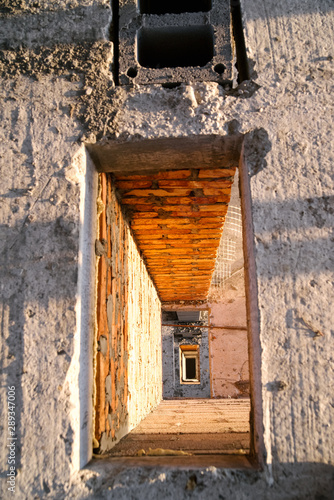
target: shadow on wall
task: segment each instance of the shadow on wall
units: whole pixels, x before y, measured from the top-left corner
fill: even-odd
[[[332,270],[334,266],[334,258],[333,253],[328,251],[330,240],[322,230],[332,228],[332,220],[334,212],[334,196],[325,196],[304,199],[272,200],[265,202],[253,202],[253,217],[261,213],[261,220],[266,220],[263,229],[255,228],[257,244],[258,264],[259,275],[268,277],[277,276],[300,275]],[[265,268],[259,265],[262,253],[267,255],[270,251],[271,265]]]
[[[93,477],[85,481],[93,499],[102,497],[108,485],[108,498],[118,500],[127,500],[132,497],[137,498],[166,498],[166,490],[171,498],[185,498],[187,490],[195,496],[210,498],[227,498],[236,499],[245,497],[246,490],[248,500],[289,500],[293,499],[332,500],[334,488],[334,467],[331,465],[315,463],[278,463],[268,475],[268,471],[250,470],[229,470],[212,467],[197,471],[183,469],[176,471],[172,468],[168,469],[161,475],[161,468],[152,469],[136,467],[131,469],[131,480],[129,476],[129,471],[126,467],[116,472],[107,461],[99,460],[90,463],[86,469],[100,475],[98,482]]]
[[[6,392],[8,387],[15,386],[15,466],[18,470],[22,465],[22,447],[29,444],[21,440],[29,424],[29,432],[43,441],[48,437],[55,442],[53,453],[60,462],[72,454],[73,430],[69,424],[63,424],[63,416],[69,412],[63,389],[73,354],[73,337],[76,327],[76,296],[78,273],[78,221],[59,216],[56,220],[45,223],[31,222],[27,217],[24,223],[10,228],[6,225],[1,226],[0,231],[4,235],[1,267],[2,275],[2,303],[1,325],[4,342],[0,362],[0,371],[4,376],[3,384]],[[34,418],[29,420],[29,412],[34,414]],[[7,470],[1,473],[1,477],[6,477]],[[61,481],[66,482],[66,472],[64,476]],[[12,192],[2,195],[11,197]],[[7,417],[2,424],[7,425]]]

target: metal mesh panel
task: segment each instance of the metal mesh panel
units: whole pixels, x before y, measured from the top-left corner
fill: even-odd
[[[224,230],[221,239],[216,260],[214,273],[213,273],[211,285],[217,288],[224,288],[224,283],[232,276],[232,264],[236,257],[236,240],[242,236],[242,230],[241,207],[229,206],[224,226]]]
[[[231,264],[224,261],[220,259],[217,259],[215,269],[212,280],[211,284],[215,286],[222,286],[225,280],[229,278],[231,275]]]
[[[233,232],[238,236],[242,235],[242,225],[241,208],[239,207],[234,207],[236,206],[231,207],[229,206],[224,227],[224,231],[228,230]],[[223,239],[224,237],[224,232],[222,237]]]
[[[236,242],[230,238],[226,238],[226,239],[222,238],[220,244],[218,252],[218,257],[223,260],[228,261],[232,261],[235,259],[236,249]]]

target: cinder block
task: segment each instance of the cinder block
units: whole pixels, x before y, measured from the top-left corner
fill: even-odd
[[[191,82],[198,81],[212,81],[221,83],[232,78],[232,61],[230,15],[229,0],[223,0],[136,0],[120,0],[119,9],[119,81],[121,85],[133,83],[142,84]]]

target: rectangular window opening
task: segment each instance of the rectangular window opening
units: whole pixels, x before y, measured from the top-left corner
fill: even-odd
[[[162,460],[148,455],[148,449],[159,448],[189,451],[189,463],[198,463],[220,467],[236,466],[252,468],[253,460],[261,451],[261,422],[260,393],[257,389],[250,395],[249,384],[258,382],[258,367],[248,366],[248,348],[254,358],[256,343],[247,330],[247,319],[253,321],[257,298],[249,296],[252,254],[242,251],[249,246],[243,239],[245,210],[250,210],[247,189],[247,171],[240,168],[240,180],[235,167],[202,167],[191,160],[191,166],[183,163],[181,168],[157,169],[155,164],[151,171],[111,171],[112,175],[102,174],[100,198],[105,208],[100,217],[100,244],[96,248],[100,251],[99,282],[107,285],[99,288],[98,305],[97,378],[97,385],[95,427],[95,453],[108,453],[114,461],[120,456],[128,459],[128,464],[179,463],[177,456]],[[190,224],[207,224],[214,211],[224,210],[224,226],[219,244],[216,227],[199,227],[194,231],[185,230],[185,213],[191,218],[192,204],[196,205],[196,219]],[[231,192],[224,201],[221,194],[216,208],[210,206],[213,186],[207,196],[202,190],[213,180],[217,188],[231,186]],[[160,190],[175,189],[175,195],[154,201]],[[162,328],[162,352],[156,334],[159,321]],[[109,356],[113,358],[114,376],[109,373]],[[176,200],[178,195],[187,203],[180,209]],[[174,166],[177,162],[178,150],[172,154]],[[243,190],[243,198],[240,204],[239,180]],[[147,436],[150,446],[145,448],[143,436]],[[217,253],[211,250],[212,244],[219,245]],[[203,247],[198,251],[203,238],[198,232],[205,234]],[[138,451],[147,449],[143,456],[138,458]],[[148,213],[157,210],[152,219]],[[159,155],[164,151],[159,142]],[[209,286],[208,295],[202,295]],[[158,314],[162,306],[162,319]],[[168,420],[171,414],[175,421]]]

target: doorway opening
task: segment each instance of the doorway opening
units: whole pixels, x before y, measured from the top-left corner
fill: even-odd
[[[134,452],[133,441],[130,436],[139,435],[147,443],[158,444],[157,434],[163,435],[161,413],[158,417],[158,432],[140,432],[155,411],[170,412],[170,405],[186,403],[191,412],[203,421],[203,412],[207,411],[218,426],[209,433],[213,448],[194,445],[194,433],[188,431],[188,445],[174,446],[174,451],[181,452],[188,446],[189,453],[197,455],[245,454],[257,448],[251,444],[257,440],[249,439],[249,428],[248,358],[234,378],[224,372],[226,366],[221,361],[229,343],[226,339],[243,335],[247,343],[246,313],[244,309],[243,323],[232,324],[236,319],[231,296],[236,291],[237,269],[223,275],[223,280],[212,279],[221,245],[226,249],[223,260],[230,258],[232,243],[225,248],[222,236],[231,195],[231,190],[240,156],[241,138],[234,138],[236,148],[229,148],[222,142],[218,159],[211,160],[218,150],[212,147],[218,137],[191,138],[178,139],[169,139],[161,148],[161,140],[141,142],[136,150],[128,146],[126,158],[118,165],[117,149],[111,167],[104,151],[97,149],[91,153],[97,157],[100,171],[111,171],[101,174],[100,207],[99,264],[97,312],[98,333],[97,340],[96,375],[95,451],[111,453],[122,456],[129,454],[119,441],[129,433],[131,454],[138,454],[143,448]],[[174,391],[169,401],[162,393],[165,389],[164,359],[162,355],[161,328],[161,309],[165,312],[176,312],[178,319],[185,313],[208,310],[206,324],[179,322],[165,324],[163,319],[162,328],[172,328],[172,376]],[[242,417],[247,428],[248,444],[239,440],[229,450],[226,444],[227,432],[216,431],[223,423],[230,433],[236,433],[225,417],[233,401],[239,403],[233,407]],[[226,395],[226,385],[223,381],[234,385],[234,395]],[[221,299],[226,291],[229,298],[222,309]],[[131,161],[131,153],[136,155],[136,171]],[[219,432],[225,442],[217,447]],[[171,411],[181,414],[180,405]],[[231,353],[226,352],[225,359],[231,358]],[[230,371],[237,372],[238,368],[229,367]],[[203,429],[198,428],[198,435],[203,434]],[[219,393],[218,384],[225,388]],[[171,440],[165,436],[165,444]],[[166,450],[164,446],[155,447]]]

